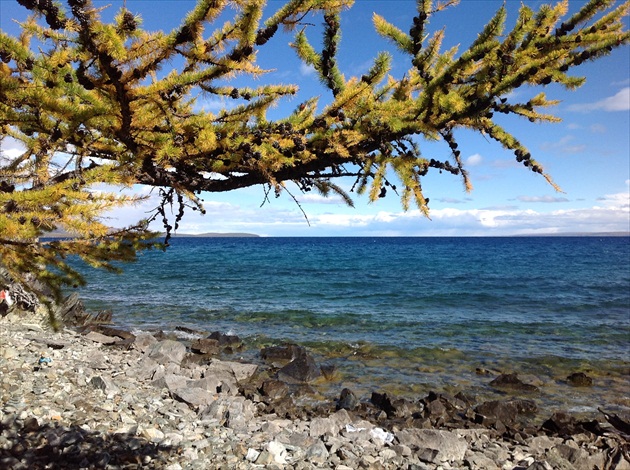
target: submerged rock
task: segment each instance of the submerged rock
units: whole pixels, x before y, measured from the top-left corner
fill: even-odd
[[[306,350],[304,347],[294,344],[287,344],[276,346],[271,346],[263,348],[260,353],[262,359],[269,363],[277,365],[283,365],[302,355],[306,354]]]
[[[533,385],[524,383],[523,381],[519,379],[517,373],[505,373],[500,375],[496,378],[490,382],[490,385],[496,388],[513,390],[517,391],[532,392],[539,392],[539,388]]]
[[[585,387],[593,385],[593,379],[584,373],[582,372],[577,372],[569,375],[566,380],[570,385],[578,387]]]
[[[216,331],[210,334],[207,338],[208,339],[216,340],[221,348],[233,351],[241,348],[243,344],[241,338],[236,335],[226,334]]]

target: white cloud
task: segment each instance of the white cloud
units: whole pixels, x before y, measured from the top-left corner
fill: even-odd
[[[311,65],[306,64],[301,62],[300,67],[300,74],[303,76],[311,76],[316,73],[316,69]]]
[[[625,87],[614,95],[596,102],[572,105],[567,108],[571,111],[584,112],[599,110],[612,112],[617,111],[630,111],[630,87]]]
[[[23,149],[13,148],[9,148],[5,149],[3,146],[2,151],[2,159],[8,160],[9,161],[13,160],[23,154],[24,150]]]
[[[254,203],[245,204],[208,200],[203,204],[208,214],[204,215],[188,210],[179,228],[179,233],[230,232],[245,232],[268,236],[499,236],[519,234],[561,233],[572,232],[621,232],[629,230],[630,210],[630,196],[628,192],[603,195],[592,207],[557,210],[537,209],[524,209],[511,205],[474,209],[462,209],[451,206],[432,210],[428,220],[417,210],[407,212],[382,210],[374,212],[374,205],[369,205],[351,210],[342,208],[324,213],[314,213],[317,206],[304,207],[308,220],[296,205],[287,208],[274,205],[274,201],[261,207]],[[129,225],[146,216],[148,211],[156,206],[157,196],[153,191],[151,198],[134,207],[123,208],[112,213],[112,225],[119,226]],[[520,197],[531,202],[562,202],[549,197],[532,198]],[[251,200],[252,195],[248,193],[243,200]],[[162,230],[157,222],[154,229]],[[538,207],[554,207],[542,205]]]
[[[23,154],[25,148],[23,143],[10,137],[6,137],[0,141],[0,161],[7,161],[7,163]]]
[[[545,196],[518,196],[517,199],[522,202],[533,202],[548,203],[569,202],[568,198],[563,197]]]
[[[572,135],[567,135],[556,141],[550,142],[543,142],[540,146],[542,150],[549,151],[558,151],[564,153],[579,153],[585,150],[586,146],[582,144],[578,144],[570,145],[576,138]]]
[[[439,202],[447,204],[462,204],[471,201],[471,198],[465,198],[464,200],[455,198],[447,197],[442,198],[438,199]]]
[[[483,157],[479,154],[473,154],[466,159],[466,165],[469,166],[476,166],[482,163]]]
[[[600,202],[604,204],[607,208],[621,210],[626,210],[630,209],[630,192],[621,192],[618,193],[606,195],[597,199],[599,203]],[[627,185],[630,180],[627,180],[626,183]]]
[[[297,197],[298,201],[303,204],[340,204],[345,205],[345,203],[341,197],[337,195],[332,195],[327,197],[320,194],[305,194]]]

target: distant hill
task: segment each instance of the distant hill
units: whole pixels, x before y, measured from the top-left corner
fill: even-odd
[[[518,234],[512,236],[519,237],[630,237],[630,232],[565,232],[561,233],[551,233],[529,234]]]
[[[234,232],[236,233],[227,233],[207,232],[209,233],[195,234],[182,234],[184,233],[173,234],[172,237],[186,237],[209,238],[217,238],[221,237],[225,238],[229,237],[236,238],[248,238],[261,237],[257,234]]]

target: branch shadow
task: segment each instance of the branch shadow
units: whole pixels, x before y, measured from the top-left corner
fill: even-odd
[[[174,446],[165,446],[154,443],[130,433],[104,433],[97,431],[89,431],[77,426],[64,426],[56,424],[39,424],[36,418],[32,417],[21,420],[15,415],[8,415],[0,424],[0,468],[8,470],[70,469],[133,468],[160,468],[173,458],[171,454],[179,452],[179,448]]]

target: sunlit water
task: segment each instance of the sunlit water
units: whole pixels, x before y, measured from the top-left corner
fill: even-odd
[[[123,275],[88,271],[88,286],[79,292],[90,309],[111,309],[117,323],[129,328],[148,330],[185,326],[200,330],[231,332],[244,338],[251,347],[240,355],[254,360],[261,346],[291,341],[305,345],[323,362],[337,366],[337,381],[323,386],[327,394],[337,394],[346,385],[359,394],[382,390],[417,398],[429,390],[450,391],[464,390],[489,398],[499,396],[487,385],[497,371],[512,371],[540,386],[541,394],[532,397],[544,407],[595,413],[598,406],[619,409],[629,407],[630,333],[630,239],[626,237],[547,237],[543,238],[175,238],[167,252],[145,252],[137,263],[125,265]],[[568,373],[582,371],[594,378],[594,387],[576,388],[564,383]],[[479,368],[492,372],[489,376],[476,373]]]

